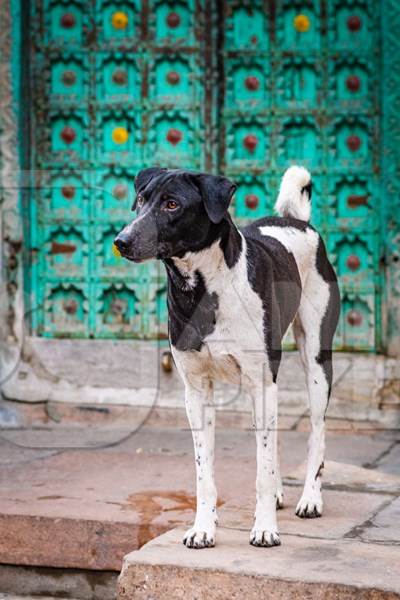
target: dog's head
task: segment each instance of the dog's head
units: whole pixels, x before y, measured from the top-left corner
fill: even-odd
[[[208,246],[217,239],[235,188],[234,184],[225,177],[192,172],[183,170],[173,170],[158,168],[150,168],[140,171],[135,180],[136,197],[132,209],[137,211],[137,217],[119,233],[115,240],[115,244],[124,258],[137,262],[153,258],[167,259],[173,257],[181,257],[188,251],[196,252]]]

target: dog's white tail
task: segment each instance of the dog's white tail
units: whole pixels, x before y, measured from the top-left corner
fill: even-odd
[[[305,221],[309,221],[311,214],[311,194],[312,188],[311,175],[304,167],[298,166],[292,166],[286,170],[283,176],[278,197],[275,205],[275,209],[278,214],[283,217],[291,217]]]

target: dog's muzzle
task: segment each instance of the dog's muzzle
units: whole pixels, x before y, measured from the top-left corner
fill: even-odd
[[[142,223],[140,228],[131,224],[124,228],[117,236],[113,242],[122,256],[127,259],[136,262],[140,262],[157,257],[157,239],[156,230],[148,225],[149,224]]]
[[[114,245],[115,245],[122,256],[127,259],[136,262],[141,262],[143,259],[143,257],[139,256],[137,251],[139,246],[139,240],[129,232],[125,228],[118,234],[114,241]]]
[[[121,231],[116,238],[115,237],[114,243],[117,248],[118,249],[122,256],[127,257],[129,256],[130,252],[131,243],[127,235],[125,235]]]

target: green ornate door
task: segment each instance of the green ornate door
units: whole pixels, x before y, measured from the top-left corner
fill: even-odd
[[[30,225],[32,265],[29,274],[32,286],[34,332],[44,336],[114,337],[162,337],[166,335],[165,279],[162,266],[155,263],[136,267],[112,254],[113,238],[131,216],[129,212],[133,190],[133,178],[136,172],[147,165],[157,163],[199,169],[210,169],[212,102],[211,95],[207,47],[209,39],[204,1],[190,0],[185,2],[85,0],[38,0],[32,4],[33,39],[32,74],[33,107],[32,122],[34,185],[30,206]]]
[[[342,314],[336,337],[336,347],[343,349],[373,350],[380,347],[381,277],[380,265],[381,245],[380,235],[381,201],[379,190],[380,141],[379,136],[380,3],[376,0],[293,0],[238,2],[226,0],[224,4],[225,33],[223,42],[225,94],[220,121],[224,143],[219,167],[240,184],[236,196],[235,215],[247,219],[271,213],[282,173],[290,163],[299,163],[309,168],[313,178],[313,221],[326,240],[329,253],[339,276],[342,295]]]
[[[341,281],[343,308],[336,344],[338,348],[372,350],[380,347],[381,276],[379,167],[380,159],[378,74],[380,41],[378,0],[241,1],[183,0],[179,1],[37,0],[32,6],[32,57],[31,72],[33,96],[32,125],[34,179],[30,207],[32,325],[34,333],[47,336],[112,337],[164,337],[166,333],[165,277],[159,264],[135,266],[111,254],[113,236],[129,218],[133,175],[142,167],[157,164],[225,172],[239,184],[232,210],[239,222],[271,213],[282,173],[289,164],[299,161],[311,170],[314,182],[313,221],[324,236]]]

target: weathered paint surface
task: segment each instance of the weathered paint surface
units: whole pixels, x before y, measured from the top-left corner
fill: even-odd
[[[32,162],[34,173],[30,207],[30,279],[33,308],[32,321],[34,333],[47,336],[112,337],[164,337],[166,333],[165,281],[162,267],[156,264],[133,266],[112,254],[111,244],[115,233],[128,219],[133,177],[139,168],[153,164],[224,171],[239,183],[232,213],[243,220],[271,213],[281,173],[291,162],[300,162],[312,170],[314,182],[314,222],[324,235],[341,282],[343,309],[335,346],[350,349],[373,350],[383,345],[381,326],[382,271],[385,237],[381,219],[386,197],[381,194],[379,169],[382,158],[380,119],[381,3],[376,0],[288,2],[284,0],[215,3],[210,0],[116,2],[98,0],[69,2],[38,0],[32,3]]]
[[[156,163],[200,169],[211,168],[211,118],[207,66],[207,19],[204,2],[193,0],[178,5],[130,1],[122,3],[95,1],[70,3],[38,0],[32,7],[34,55],[32,67],[34,103],[32,116],[35,139],[33,162],[36,171],[31,208],[32,294],[34,299],[33,328],[39,335],[112,337],[117,336],[166,337],[165,279],[162,265],[155,263],[136,267],[112,253],[112,243],[116,234],[130,217],[134,174],[145,166]]]
[[[398,33],[400,29],[400,12],[399,3],[395,0],[384,0],[381,14],[383,55],[380,76],[383,83],[381,87],[382,107],[381,105],[382,141],[381,199],[383,210],[383,222],[382,233],[386,246],[385,256],[386,276],[384,294],[387,303],[383,312],[384,318],[384,328],[386,332],[384,347],[387,353],[393,356],[400,356],[400,122],[399,118],[400,110],[400,37]],[[400,384],[397,379],[397,388]]]
[[[370,1],[254,2],[250,11],[242,3],[225,1],[224,69],[225,90],[223,116],[225,148],[221,150],[222,168],[240,182],[235,209],[237,216],[249,218],[271,212],[281,174],[288,164],[297,162],[309,168],[313,177],[313,222],[323,235],[340,279],[342,295],[342,313],[336,337],[336,347],[369,350],[380,345],[380,307],[381,277],[379,259],[381,253],[380,226],[379,162],[381,149],[378,132],[379,112],[379,2]]]
[[[24,305],[23,300],[23,262],[22,258],[23,240],[23,225],[21,215],[20,186],[20,147],[19,143],[20,87],[21,8],[19,1],[0,0],[0,79],[3,83],[0,87],[0,340],[12,337],[21,340],[22,334]],[[4,379],[4,373],[0,376]]]

